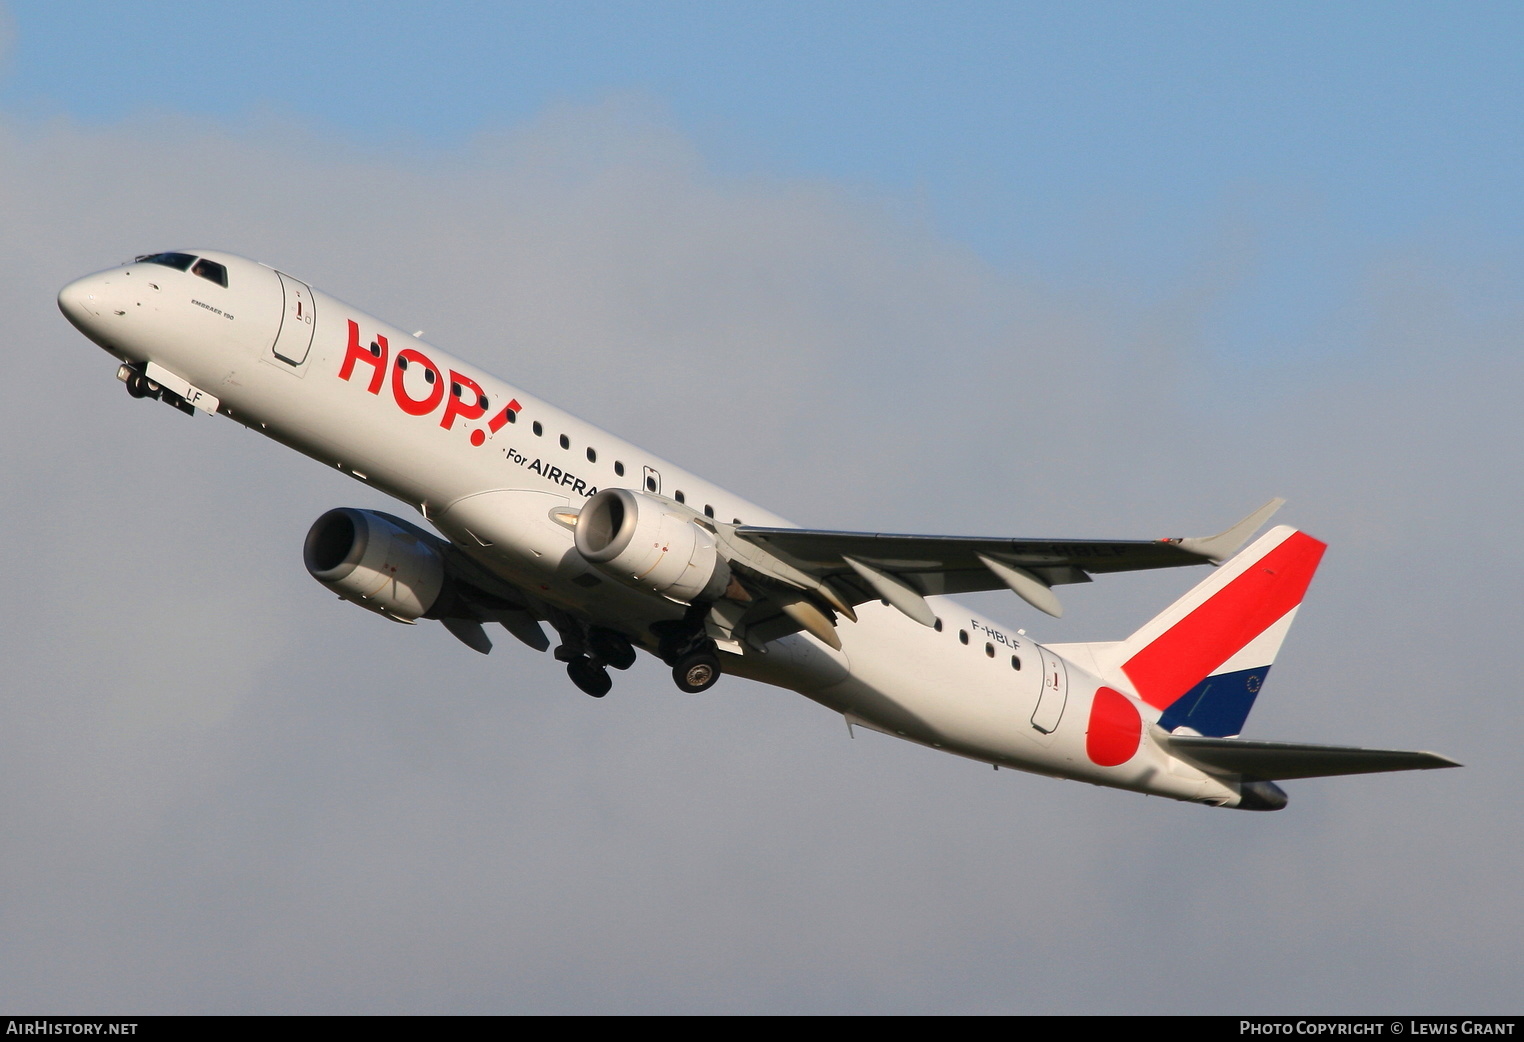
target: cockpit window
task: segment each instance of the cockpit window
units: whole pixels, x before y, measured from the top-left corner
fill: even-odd
[[[207,279],[224,287],[228,285],[227,269],[223,264],[203,258],[197,261],[192,271],[194,274]]]
[[[188,270],[196,258],[192,255],[173,252],[168,252],[149,255],[144,255],[137,258],[135,262],[157,264],[183,271]]]

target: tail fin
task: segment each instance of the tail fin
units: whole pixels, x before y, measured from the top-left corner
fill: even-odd
[[[1183,727],[1203,736],[1225,737],[1239,734],[1327,545],[1292,528],[1281,526],[1271,530],[1127,639],[1098,651],[1109,671],[1120,670],[1143,701],[1163,711],[1157,724],[1167,732]]]

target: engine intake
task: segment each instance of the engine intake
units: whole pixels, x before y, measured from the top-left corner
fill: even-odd
[[[304,547],[304,563],[313,578],[345,599],[397,621],[411,623],[428,613],[438,603],[446,581],[445,561],[430,535],[401,519],[379,512],[349,508],[334,508],[317,519],[307,534]]]
[[[714,533],[703,525],[697,512],[667,500],[621,488],[608,488],[597,493],[584,505],[578,517],[575,540],[578,552],[599,570],[631,586],[646,589],[682,603],[717,600],[731,581],[730,567],[718,551]]]

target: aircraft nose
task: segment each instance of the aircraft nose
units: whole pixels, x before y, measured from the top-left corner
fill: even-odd
[[[89,276],[70,283],[60,290],[58,296],[58,306],[66,318],[81,331],[88,333],[88,327],[100,318],[103,306],[101,299],[102,282],[99,276]]]

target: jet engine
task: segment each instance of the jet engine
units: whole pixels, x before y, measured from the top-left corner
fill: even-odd
[[[304,544],[304,562],[311,576],[344,599],[399,622],[412,623],[435,607],[446,584],[445,560],[431,536],[400,518],[375,511],[338,507],[320,516],[310,529]]]
[[[698,513],[668,500],[622,488],[607,488],[594,495],[578,514],[575,541],[578,552],[603,572],[631,586],[646,589],[682,603],[717,600],[732,580],[729,566],[718,550],[715,534]]]

